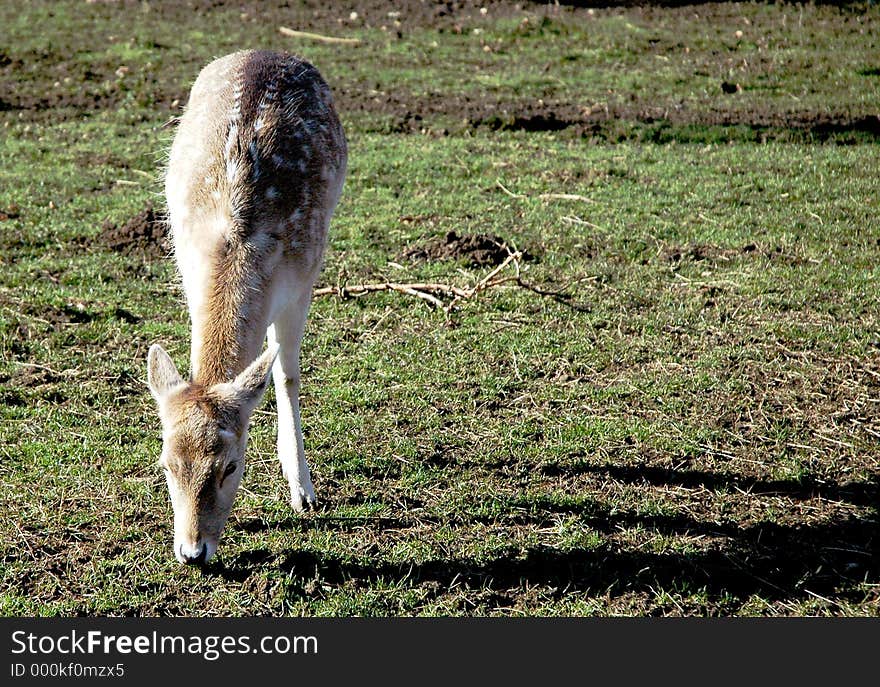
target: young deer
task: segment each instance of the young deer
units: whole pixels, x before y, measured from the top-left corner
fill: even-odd
[[[298,511],[315,505],[315,497],[303,446],[299,406],[301,342],[315,280],[321,267],[329,222],[341,194],[347,163],[347,144],[326,83],[312,65],[292,55],[265,51],[242,51],[217,59],[203,69],[195,82],[170,153],[166,179],[166,195],[176,260],[181,275],[192,326],[190,379],[185,381],[162,346],[152,345],[148,357],[148,385],[158,405],[163,431],[163,447],[160,463],[164,469],[174,513],[174,554],[180,562],[202,564],[213,556],[243,475],[249,418],[267,388],[270,370],[275,381],[278,415],[277,448],[283,472],[289,482],[292,506]],[[265,337],[269,337],[267,350],[260,354]]]

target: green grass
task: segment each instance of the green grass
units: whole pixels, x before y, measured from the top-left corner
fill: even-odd
[[[0,608],[2,615],[878,615],[878,534],[880,331],[879,147],[869,135],[846,145],[759,137],[718,125],[719,114],[758,124],[802,126],[804,116],[869,116],[880,110],[877,79],[867,63],[880,14],[875,7],[837,9],[763,4],[700,6],[712,21],[690,21],[694,8],[612,11],[495,10],[435,26],[404,20],[400,40],[374,20],[354,27],[291,10],[291,27],[362,37],[359,48],[299,45],[341,92],[392,85],[418,106],[430,93],[493,98],[525,107],[537,99],[644,104],[684,102],[696,118],[645,137],[645,120],[621,127],[619,143],[576,133],[452,128],[448,136],[380,132],[385,112],[342,110],[350,141],[350,168],[321,279],[323,284],[436,280],[467,287],[490,271],[454,261],[413,262],[404,253],[449,232],[497,234],[533,257],[521,263],[522,279],[554,297],[508,284],[464,302],[448,316],[400,293],[315,300],[303,345],[303,415],[306,445],[322,510],[306,517],[291,514],[275,453],[272,391],[252,422],[247,473],[216,562],[203,571],[179,566],[171,555],[171,511],[157,458],[160,447],[158,419],[144,382],[146,349],[160,341],[185,369],[190,333],[172,262],[116,253],[98,243],[104,222],[122,223],[150,203],[161,206],[161,163],[169,142],[167,94],[181,94],[207,58],[246,44],[282,47],[275,20],[221,7],[172,25],[164,8],[138,14],[110,6],[54,2],[0,10],[15,39],[5,51],[9,59],[52,53],[4,77],[15,84],[11,101],[53,86],[57,64],[75,64],[69,89],[128,89],[112,108],[9,109],[0,116],[0,369]],[[80,37],[85,30],[120,37],[105,50]],[[716,92],[722,78],[742,82],[744,90],[728,98]],[[427,126],[448,126],[453,111],[426,113]],[[107,69],[96,82],[77,69]],[[120,62],[131,70],[116,82]]]

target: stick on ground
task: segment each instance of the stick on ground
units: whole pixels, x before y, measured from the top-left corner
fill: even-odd
[[[519,261],[523,255],[520,251],[509,252],[506,259],[472,287],[465,288],[443,283],[405,283],[389,282],[323,287],[316,289],[313,293],[314,298],[332,295],[340,297],[357,297],[381,291],[393,291],[420,298],[449,314],[459,301],[471,298],[488,289],[510,282],[519,282]],[[499,276],[501,272],[513,263],[515,270],[515,276]],[[444,303],[439,296],[451,297],[448,303]]]
[[[325,43],[342,44],[356,45],[360,43],[360,39],[352,38],[344,38],[329,36],[308,32],[294,30],[280,25],[278,29],[281,34],[290,37],[307,39]]]

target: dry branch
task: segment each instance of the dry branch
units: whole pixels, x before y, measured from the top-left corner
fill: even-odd
[[[459,301],[471,298],[488,289],[510,282],[521,282],[519,275],[519,261],[523,255],[520,251],[509,252],[506,259],[478,282],[469,288],[465,288],[443,283],[406,283],[388,282],[324,287],[316,289],[313,293],[314,298],[333,295],[343,298],[348,297],[357,297],[372,293],[384,291],[394,291],[419,298],[442,310],[448,314]],[[515,276],[499,276],[501,272],[513,263],[515,270]],[[439,296],[451,297],[448,303],[444,303]]]
[[[515,193],[508,189],[500,180],[496,180],[496,185],[507,195],[512,198],[527,198],[524,195]]]
[[[543,200],[551,200],[555,199],[564,200],[571,200],[589,203],[593,203],[597,202],[588,197],[579,194],[563,193],[541,193],[538,197]]]
[[[595,201],[585,196],[579,194],[547,192],[549,193],[542,193],[537,196],[540,200],[570,200],[588,203],[595,203]],[[496,180],[496,185],[507,195],[512,198],[519,199],[526,199],[530,197],[523,194],[513,192],[503,184],[500,180]]]
[[[283,26],[279,26],[278,30],[283,35],[290,37],[307,39],[325,43],[357,45],[361,40],[354,38],[342,38],[302,31],[294,30]]]

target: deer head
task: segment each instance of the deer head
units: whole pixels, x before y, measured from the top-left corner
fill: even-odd
[[[278,350],[277,346],[268,349],[231,381],[205,386],[183,380],[170,357],[160,345],[152,345],[148,355],[148,386],[157,403],[163,431],[163,447],[159,463],[164,470],[174,514],[174,554],[181,563],[205,564],[215,553],[243,474],[248,428],[251,415],[267,388],[271,369]]]

